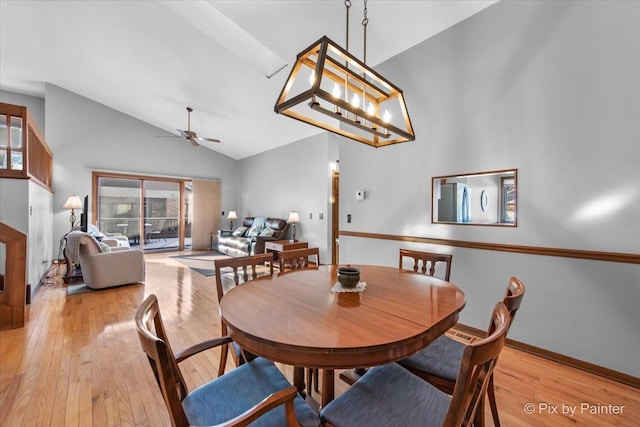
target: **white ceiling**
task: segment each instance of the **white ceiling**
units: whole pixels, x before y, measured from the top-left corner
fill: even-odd
[[[191,127],[199,136],[221,139],[223,143],[202,145],[234,158],[241,159],[319,133],[319,129],[274,113],[273,107],[297,54],[324,35],[345,46],[345,8],[343,0],[257,0],[103,1],[99,0],[45,1],[0,0],[0,89],[43,97],[45,82],[62,87],[172,133],[187,127],[186,106],[193,107]],[[367,63],[374,66],[482,10],[497,1],[449,0],[368,0]],[[350,12],[350,51],[362,59],[362,35],[363,1],[353,0]],[[285,68],[270,78],[265,77],[286,64]],[[188,143],[177,138],[175,143]]]

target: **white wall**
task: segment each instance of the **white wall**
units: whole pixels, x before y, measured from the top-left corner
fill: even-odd
[[[501,2],[381,65],[376,69],[404,90],[417,140],[377,150],[351,141],[340,143],[341,195],[341,230],[346,230],[532,246],[629,253],[640,253],[640,177],[638,136],[640,132],[640,60],[640,2],[533,2]],[[467,305],[461,316],[462,323],[485,329],[492,305],[501,298],[510,275],[520,276],[529,289],[510,335],[513,339],[639,377],[640,336],[635,330],[640,321],[640,265],[558,258],[342,237],[340,262],[396,265],[399,246],[454,253],[451,279],[467,293]],[[431,176],[518,168],[518,228],[431,224]],[[363,188],[368,197],[360,203],[347,196]],[[346,224],[346,214],[352,214],[353,223]]]
[[[202,147],[196,148],[178,138],[157,138],[158,135],[168,135],[167,132],[59,87],[47,83],[45,87],[46,117],[46,139],[53,152],[53,185],[54,189],[53,206],[53,241],[57,242],[69,229],[69,211],[61,208],[69,195],[91,195],[91,174],[94,170],[124,173],[218,180],[222,183],[221,206],[235,203],[237,191],[236,160]],[[210,212],[220,218],[221,212]]]
[[[321,263],[330,263],[331,257],[330,235],[331,215],[330,205],[331,193],[331,175],[330,164],[337,159],[337,138],[324,133],[270,151],[239,160],[239,202],[237,210],[239,220],[235,223],[240,224],[243,217],[259,215],[287,219],[290,211],[295,210],[299,211],[300,221],[296,226],[296,239],[308,242],[310,247],[319,247]],[[319,213],[323,213],[323,220],[319,219]]]

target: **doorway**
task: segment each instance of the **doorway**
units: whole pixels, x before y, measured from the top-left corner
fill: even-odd
[[[331,229],[332,261],[333,266],[339,264],[339,216],[340,218],[339,209],[339,170],[332,170],[332,194],[331,198],[332,208],[332,225]]]

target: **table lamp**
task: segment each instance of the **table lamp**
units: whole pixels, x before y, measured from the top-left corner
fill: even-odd
[[[230,230],[233,230],[233,220],[236,219],[237,219],[237,212],[232,210],[228,212],[228,216],[227,217],[230,221]]]
[[[79,197],[75,195],[70,195],[62,208],[65,209],[71,209],[71,212],[69,220],[71,224],[71,229],[73,229],[75,225],[76,218],[75,213],[75,209],[79,209],[82,208],[82,202]]]
[[[297,211],[291,211],[288,218],[287,222],[292,224],[293,229],[292,234],[292,242],[296,242],[295,234],[296,236],[296,222],[300,222],[299,215]]]

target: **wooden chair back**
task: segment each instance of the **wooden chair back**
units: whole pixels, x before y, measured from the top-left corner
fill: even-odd
[[[181,401],[187,396],[188,392],[185,381],[181,373],[166,335],[156,296],[152,294],[143,301],[137,311],[135,317],[136,328],[141,345],[148,359],[171,417],[173,426],[188,426],[189,422],[183,409]]]
[[[444,263],[445,269],[445,273],[443,278],[445,281],[449,281],[451,269],[452,255],[418,251],[405,249],[399,249],[399,269],[403,269],[403,259],[406,257],[413,259],[413,271],[417,273],[425,274],[430,276],[434,276],[437,263]]]
[[[510,324],[512,324],[516,314],[523,300],[526,289],[523,283],[519,279],[515,277],[511,277],[504,296],[503,302],[507,308],[510,314]]]
[[[510,322],[509,311],[503,302],[498,302],[494,308],[489,329],[490,333],[486,338],[466,346],[463,355],[462,361],[453,392],[451,403],[444,424],[454,426],[472,426],[477,418],[484,416],[478,412],[483,410],[482,403],[498,357],[504,346]]]
[[[292,271],[295,270],[306,269],[316,267],[320,265],[320,261],[319,248],[314,248],[294,249],[280,252],[278,256],[280,273],[287,271],[287,269]],[[315,264],[311,263],[310,262],[309,258],[315,256]]]
[[[224,294],[224,289],[222,273],[222,269],[231,268],[233,272],[233,284],[236,286],[242,283],[262,277],[273,276],[273,253],[270,252],[262,254],[250,256],[227,258],[215,260],[215,272],[218,301],[220,302]],[[260,268],[268,268],[264,273],[259,274]],[[269,266],[265,267],[267,261]]]
[[[272,277],[274,272],[273,267],[274,260],[272,252],[249,256],[219,259],[215,261],[216,289],[219,303],[225,292],[225,287],[223,283],[223,276],[222,269],[231,268],[233,273],[233,286],[237,286],[245,282],[266,277]],[[218,376],[223,375],[225,371],[229,346],[225,344],[221,349],[221,355],[219,363]],[[245,362],[245,357],[250,357],[241,353],[237,344],[232,354],[235,365],[239,366]],[[221,320],[221,335],[224,336],[228,335],[228,329],[225,322]],[[268,269],[260,273],[260,269]],[[264,266],[268,262],[268,267]]]

